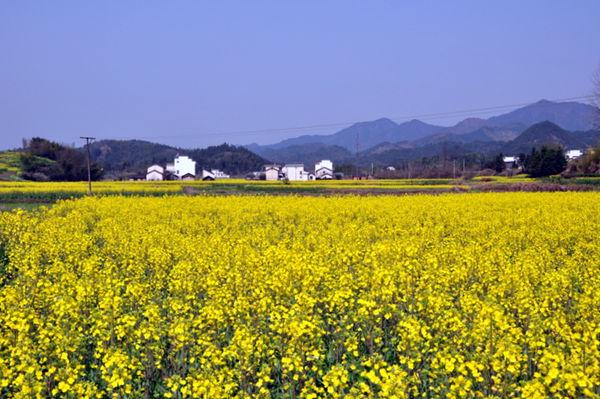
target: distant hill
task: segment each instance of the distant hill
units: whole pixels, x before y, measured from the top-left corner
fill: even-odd
[[[569,149],[583,149],[595,145],[600,139],[600,132],[591,130],[583,132],[570,132],[553,123],[548,121],[544,121],[531,126],[513,140],[507,143],[503,148],[503,152],[515,154],[523,152],[526,153],[536,146],[538,148],[544,145],[559,146]]]
[[[447,135],[438,139],[440,140],[420,145],[416,145],[407,142],[397,143],[383,143],[360,153],[358,158],[351,158],[349,162],[354,162],[362,166],[368,166],[372,163],[376,166],[397,165],[403,162],[435,157],[448,159],[467,158],[476,158],[485,159],[500,153],[508,155],[517,155],[521,153],[529,153],[534,146],[538,148],[544,145],[557,145],[567,149],[584,149],[594,145],[600,141],[600,130],[594,130],[571,132],[561,128],[552,122],[545,121],[533,125],[511,141],[484,140],[469,141],[456,139],[462,135]]]
[[[479,118],[466,118],[455,125],[447,128],[443,129],[444,133],[452,134],[457,135],[463,135],[475,131],[484,127],[488,125],[487,120]]]
[[[363,167],[371,165],[380,166],[398,165],[406,161],[411,161],[434,157],[452,159],[464,157],[468,156],[474,158],[496,153],[501,149],[502,143],[493,141],[464,143],[462,142],[445,141],[425,145],[417,147],[408,147],[402,143],[385,143],[360,153],[358,158],[350,160]]]
[[[0,173],[0,179],[21,179],[39,181],[82,181],[88,179],[88,166],[85,153],[79,149],[38,137],[34,137],[24,142],[24,147],[18,151],[11,151],[0,154],[0,163],[8,164],[7,172],[13,172],[13,176]],[[93,161],[90,166],[91,178],[96,181],[102,177],[102,169]]]
[[[510,128],[498,127],[482,126],[466,133],[453,133],[453,131],[464,131],[467,129],[452,129],[456,126],[445,129],[439,133],[417,140],[412,143],[414,147],[446,142],[468,143],[475,142],[502,142],[509,141],[518,136],[519,132]]]
[[[264,158],[276,163],[301,163],[305,164],[307,170],[310,170],[316,162],[325,159],[333,160],[334,164],[345,163],[353,154],[345,148],[335,145],[330,145],[319,143],[307,143],[287,146],[283,148],[279,149],[257,146],[256,153]]]
[[[226,144],[199,149],[185,149],[139,140],[102,140],[91,144],[92,159],[102,167],[108,177],[139,177],[145,174],[146,168],[153,164],[165,164],[172,161],[177,154],[191,156],[197,163],[197,174],[203,169],[217,168],[233,175],[241,175],[254,170],[260,170],[264,164],[270,161],[243,147]]]
[[[468,118],[450,127],[445,128],[433,135],[422,138],[414,142],[417,146],[437,143],[447,141],[465,143],[479,141],[511,141],[530,126],[539,122],[549,121],[569,131],[585,131],[592,128],[597,109],[590,105],[573,102],[554,102],[542,100],[535,103],[504,114],[486,119],[476,118]]]
[[[501,142],[507,142],[512,140],[518,136],[520,129],[516,129],[508,127],[495,127],[486,126],[468,133],[466,133],[460,136],[462,142],[490,141]]]
[[[533,104],[526,106],[505,114],[489,118],[487,121],[490,126],[498,126],[505,127],[513,125],[522,126],[530,126],[538,122],[547,121],[554,123],[564,129],[572,131],[585,131],[593,128],[593,123],[597,109],[593,106],[576,102],[554,102],[546,100],[541,100]]]
[[[306,135],[284,140],[276,144],[261,146],[273,149],[279,149],[294,145],[300,145],[317,143],[342,147],[352,152],[356,152],[356,140],[358,136],[359,150],[363,150],[384,142],[412,141],[432,134],[442,129],[442,127],[428,124],[417,120],[413,120],[400,124],[386,118],[382,118],[374,121],[356,123],[331,135]],[[256,150],[257,144],[247,146]]]

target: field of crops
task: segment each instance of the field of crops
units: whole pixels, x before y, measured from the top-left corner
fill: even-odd
[[[107,196],[113,195],[134,196],[157,196],[191,194],[319,194],[325,195],[336,194],[369,194],[438,193],[449,192],[511,190],[520,191],[532,187],[532,191],[545,191],[535,185],[546,184],[542,181],[522,176],[505,177],[493,176],[491,177],[480,177],[467,181],[460,179],[393,179],[371,180],[342,180],[295,182],[285,183],[281,181],[251,181],[240,179],[227,179],[209,182],[205,181],[162,181],[158,182],[138,181],[102,181],[93,183],[93,190],[96,195]],[[0,181],[0,202],[52,202],[62,199],[78,198],[87,195],[87,182],[39,182],[17,181]],[[600,178],[558,179],[555,184],[567,185],[571,189],[600,189]],[[558,191],[557,186],[548,191]]]
[[[451,179],[416,179],[394,180],[347,180],[296,182],[285,184],[280,181],[249,181],[241,179],[227,179],[212,182],[200,181],[164,181],[158,182],[136,181],[127,182],[119,181],[93,182],[93,192],[98,195],[156,196],[173,195],[179,195],[185,193],[214,193],[218,194],[231,193],[327,193],[333,190],[349,192],[364,192],[375,189],[392,192],[430,191],[449,190],[455,188],[468,189],[460,181]],[[0,201],[6,202],[24,200],[29,201],[50,202],[62,199],[78,198],[87,195],[87,182],[21,182],[0,182]]]
[[[60,202],[53,207],[0,213],[0,397],[230,398],[359,398],[600,397],[600,193],[490,193],[482,194],[354,197],[212,196],[149,198],[101,197]]]

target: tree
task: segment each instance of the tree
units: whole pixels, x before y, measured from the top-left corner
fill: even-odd
[[[580,174],[587,175],[600,174],[600,142],[593,148],[588,149],[584,155],[575,161],[570,163],[568,172],[572,174]]]
[[[491,169],[495,171],[496,173],[500,173],[504,170],[506,166],[504,162],[504,157],[502,153],[499,153],[494,157],[490,159],[489,157],[485,163],[484,163],[483,167],[487,169]]]
[[[82,151],[40,138],[33,138],[27,143],[27,147],[21,157],[21,161],[25,179],[38,180],[67,181],[80,181],[87,180],[87,164],[85,155]],[[102,175],[102,170],[97,163],[91,163],[91,174],[92,180],[99,180]]]
[[[501,173],[505,168],[506,166],[504,162],[504,157],[502,153],[501,153],[497,155],[494,160],[494,169],[497,173]]]
[[[532,177],[543,177],[558,174],[564,171],[567,165],[567,161],[562,148],[560,147],[548,147],[544,146],[539,150],[533,148],[530,154],[525,157],[524,166],[524,171]]]

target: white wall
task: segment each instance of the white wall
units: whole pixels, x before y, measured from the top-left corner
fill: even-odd
[[[174,165],[175,174],[180,178],[185,174],[189,173],[195,176],[196,174],[196,162],[190,158],[186,156],[179,156],[175,158]]]
[[[266,180],[278,180],[279,171],[275,169],[269,169],[265,171]]]
[[[582,156],[583,154],[584,153],[580,150],[570,150],[565,153],[566,157],[570,160],[576,159]]]
[[[333,165],[332,161],[328,160],[323,160],[321,161],[316,163],[315,166],[315,170],[317,170],[321,168],[327,168],[333,171]]]
[[[282,170],[289,180],[307,180],[307,175],[305,175],[304,170],[304,166],[302,165],[295,166],[290,166],[286,165]]]
[[[151,170],[153,171],[148,172],[146,176],[146,180],[151,181],[162,181],[163,179],[163,174],[155,170]]]
[[[315,174],[317,179],[329,179],[333,178],[333,165],[332,161],[328,160],[323,160],[315,164]]]

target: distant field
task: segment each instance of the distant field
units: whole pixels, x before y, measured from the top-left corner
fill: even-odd
[[[522,175],[512,177],[479,177],[472,180],[452,179],[406,179],[384,180],[343,180],[296,182],[285,183],[281,181],[251,181],[240,179],[227,179],[209,182],[199,181],[169,181],[157,182],[135,181],[93,182],[93,193],[101,196],[112,195],[135,196],[194,195],[282,194],[324,195],[359,194],[392,194],[501,191],[583,191],[600,189],[600,177],[591,177],[571,179],[533,179]],[[59,200],[85,196],[87,192],[87,182],[44,182],[6,181],[0,183],[0,203],[51,203]]]

